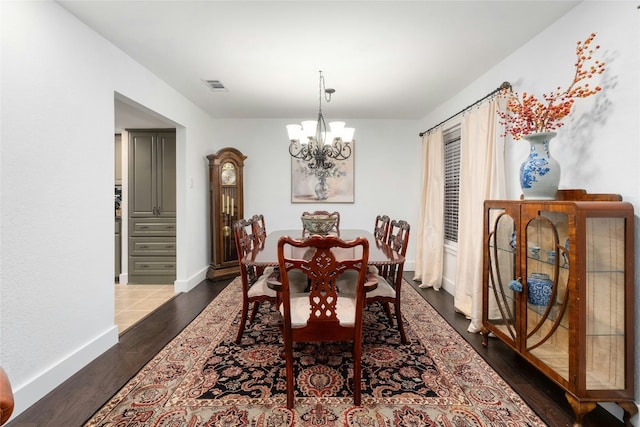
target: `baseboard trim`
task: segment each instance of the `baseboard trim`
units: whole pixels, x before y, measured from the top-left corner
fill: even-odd
[[[446,291],[451,295],[455,295],[455,283],[449,279],[443,277],[442,284],[442,288]]]
[[[12,418],[14,418],[27,409],[79,371],[98,357],[110,348],[118,343],[118,327],[114,325],[104,333],[73,352],[67,357],[43,372],[36,374],[34,378],[19,386],[13,390],[14,395],[15,405]]]
[[[206,279],[206,274],[209,266],[206,266],[186,280],[176,280],[174,283],[174,290],[177,292],[188,292],[193,289],[204,280]]]

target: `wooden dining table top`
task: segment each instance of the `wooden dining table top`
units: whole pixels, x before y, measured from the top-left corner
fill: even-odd
[[[377,240],[371,232],[365,230],[355,229],[340,230],[339,237],[346,241],[352,240],[358,237],[365,237],[369,243],[369,255],[368,264],[378,266],[398,264],[404,262],[405,258],[389,247],[387,243]],[[296,239],[303,238],[301,229],[295,229],[293,230],[279,230],[269,233],[266,238],[263,245],[255,247],[254,250],[247,254],[241,262],[247,265],[260,267],[273,266],[278,266],[278,255],[277,250],[278,240],[283,236],[289,236]],[[361,256],[361,248],[354,248],[346,250],[342,249],[341,255],[336,254],[344,259]],[[353,251],[360,251],[360,255],[359,253]]]

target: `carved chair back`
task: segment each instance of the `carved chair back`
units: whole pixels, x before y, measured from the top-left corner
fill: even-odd
[[[252,225],[252,232],[256,245],[260,247],[263,246],[267,236],[267,234],[264,216],[262,214],[252,215],[251,221]]]
[[[280,277],[282,286],[281,294],[287,382],[287,407],[293,408],[294,395],[293,342],[354,341],[354,405],[360,405],[362,334],[362,314],[365,302],[365,284],[369,251],[368,239],[362,237],[346,242],[334,235],[319,236],[314,235],[307,239],[297,240],[287,236],[281,237],[278,243],[278,254]],[[292,292],[289,277],[292,271],[305,273],[310,290],[303,294]],[[339,289],[352,289],[349,294],[341,294]],[[340,253],[340,257],[336,257],[336,253]],[[344,280],[348,277],[349,283]]]
[[[378,240],[385,242],[387,241],[388,233],[389,233],[390,217],[387,215],[377,215],[376,218],[374,228],[374,237]]]

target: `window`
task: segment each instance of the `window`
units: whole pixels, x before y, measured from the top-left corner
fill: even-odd
[[[460,127],[458,126],[444,132],[444,174],[445,178],[444,187],[444,234],[445,242],[449,243],[458,241],[458,221],[459,199],[460,165],[460,140],[461,136]]]

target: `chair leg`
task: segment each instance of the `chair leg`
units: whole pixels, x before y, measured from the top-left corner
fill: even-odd
[[[398,299],[394,305],[395,306],[395,310],[396,320],[400,334],[402,344],[407,344],[408,342],[406,336],[402,319],[401,315],[400,304],[400,300]]]
[[[244,300],[243,302],[240,323],[236,339],[236,344],[240,344],[246,323],[246,320],[248,312],[248,301]]]
[[[353,383],[354,391],[353,389],[354,397],[354,406],[361,406],[361,382],[362,372],[361,365],[362,345],[354,345],[354,372]]]
[[[256,301],[253,303],[253,307],[250,320],[250,323],[253,323],[255,319],[256,315],[260,305],[260,301]]]
[[[294,405],[294,394],[295,382],[293,364],[293,347],[290,341],[285,343],[285,356],[286,372],[287,394],[287,409],[293,409]]]
[[[391,326],[393,326],[393,316],[392,316],[390,308],[389,303],[385,302],[381,302],[381,304],[383,307],[388,319]]]

